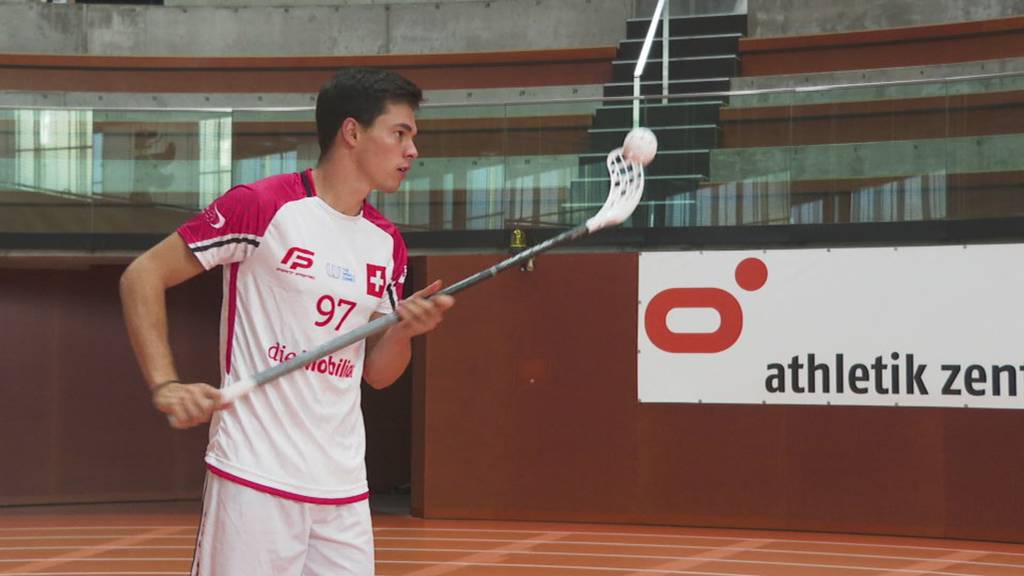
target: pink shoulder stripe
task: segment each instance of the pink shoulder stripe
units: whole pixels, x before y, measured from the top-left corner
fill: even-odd
[[[397,227],[368,202],[365,202],[363,208],[363,217],[391,236],[393,240],[393,259],[394,267],[392,273],[391,283],[395,288],[397,300],[402,300],[408,257],[406,245]]]
[[[300,199],[306,196],[299,174],[292,173],[269,177],[247,185],[235,186],[211,203],[207,208],[179,227],[178,232],[193,252],[202,252],[234,244],[245,244],[256,247],[278,210],[288,202]]]

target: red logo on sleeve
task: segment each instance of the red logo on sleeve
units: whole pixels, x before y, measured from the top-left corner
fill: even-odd
[[[215,229],[222,229],[226,222],[226,219],[219,210],[215,203],[209,205],[203,213],[205,218],[210,226]]]
[[[371,264],[367,264],[367,294],[378,299],[384,295],[386,283],[386,267]]]

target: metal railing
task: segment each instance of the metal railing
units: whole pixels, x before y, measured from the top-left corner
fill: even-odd
[[[669,7],[665,0],[658,0],[633,74],[633,128],[639,127],[640,117],[640,83],[657,29],[659,19],[663,20],[662,31],[662,95],[667,97],[669,90]],[[663,104],[668,101],[663,99]]]

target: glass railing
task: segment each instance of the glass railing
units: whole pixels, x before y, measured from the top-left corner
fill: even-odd
[[[732,94],[729,107],[722,111],[719,146],[711,153],[710,180],[721,183],[719,191],[707,185],[695,192],[704,208],[690,223],[696,225],[767,223],[788,224],[893,222],[995,218],[1024,215],[1024,123],[1019,118],[1024,106],[1024,75],[1011,74],[923,81]],[[709,202],[728,203],[725,199],[735,199],[736,213],[709,210]]]
[[[660,154],[648,169],[645,199],[626,227],[635,229],[715,226],[837,224],[1002,218],[1024,214],[1024,75],[1001,75],[934,81],[754,92],[679,95],[645,100],[640,119],[660,136]],[[0,93],[0,231],[9,247],[33,246],[33,240],[63,235],[89,245],[89,236],[165,235],[232,185],[312,166],[318,155],[312,109],[225,110],[4,108]],[[599,208],[609,189],[603,156],[619,143],[632,122],[629,99],[582,99],[487,105],[425,105],[418,115],[420,156],[398,193],[371,195],[371,201],[406,232],[448,232],[567,227],[582,222]]]

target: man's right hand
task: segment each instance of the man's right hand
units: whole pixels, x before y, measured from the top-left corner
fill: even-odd
[[[171,383],[160,387],[152,393],[152,402],[156,408],[167,415],[172,427],[179,429],[190,428],[209,421],[214,411],[222,407],[221,395],[219,390],[205,383]]]

